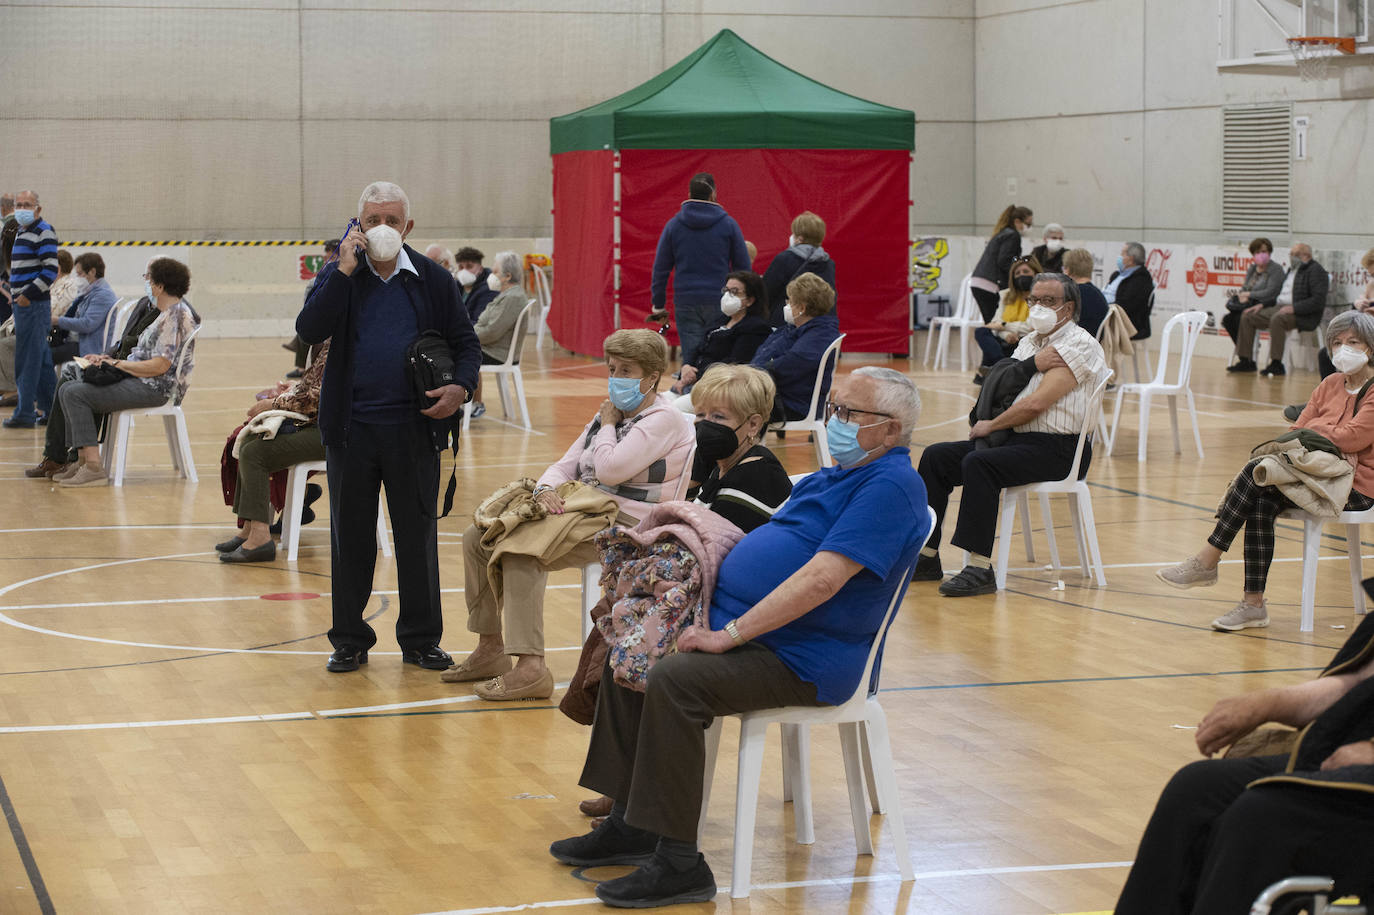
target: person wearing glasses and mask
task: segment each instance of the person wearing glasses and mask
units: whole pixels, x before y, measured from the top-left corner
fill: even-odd
[[[1077,282],[1064,274],[1039,274],[1032,285],[1028,321],[1033,331],[1021,339],[1012,357],[1019,360],[1035,359],[1036,372],[1009,408],[993,419],[979,421],[971,427],[967,440],[934,444],[925,450],[918,465],[937,518],[936,527],[917,564],[913,581],[940,581],[944,576],[937,549],[949,497],[956,485],[964,487],[952,544],[970,553],[969,565],[939,587],[943,596],[962,597],[996,592],[991,556],[1002,488],[1064,478],[1069,472],[1097,373],[1105,366],[1104,352],[1096,340],[1076,323],[1081,303]],[[977,441],[998,430],[1011,430],[1008,440],[993,447],[977,447]],[[1086,474],[1092,453],[1086,443],[1079,475]]]
[[[688,392],[710,366],[717,364],[749,364],[764,341],[773,332],[768,320],[769,302],[762,278],[751,271],[736,271],[729,274],[721,292],[720,317],[714,327],[707,332],[704,342],[690,362],[684,362],[680,370],[679,379],[670,389],[671,394],[680,395],[674,403],[686,413],[695,412]]]
[[[781,706],[838,704],[853,696],[893,593],[902,583],[930,526],[924,486],[910,464],[909,437],[919,418],[920,397],[912,380],[890,368],[865,367],[836,382],[828,407],[829,448],[838,465],[821,469],[798,482],[786,504],[736,544],[723,560],[704,623],[681,633],[674,652],[657,661],[642,693],[603,679],[580,785],[615,799],[608,818],[588,834],[552,842],[549,853],[559,862],[577,867],[635,864],[636,871],[596,886],[599,899],[616,907],[649,907],[710,900],[717,894],[713,874],[696,843],[702,800],[706,728],[716,716]]]

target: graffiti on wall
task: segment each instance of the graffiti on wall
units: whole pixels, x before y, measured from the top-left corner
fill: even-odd
[[[943,268],[941,263],[949,254],[949,243],[945,237],[929,237],[915,240],[911,246],[911,265],[912,287],[916,293],[933,294],[939,287]]]

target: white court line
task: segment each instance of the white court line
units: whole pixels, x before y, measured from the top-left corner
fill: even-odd
[[[976,876],[990,876],[1025,873],[1040,873],[1130,867],[1133,861],[1095,862],[1053,865],[976,868],[924,872],[915,874],[914,881]],[[772,883],[752,884],[753,889],[768,890],[803,888],[821,886],[851,886],[874,883],[902,882],[899,874],[890,873],[876,875],[827,878]],[[428,915],[498,915],[504,913],[568,906],[601,905],[601,899],[593,898],[540,901],[507,906],[481,907],[433,912]],[[726,895],[723,891],[717,896]]]

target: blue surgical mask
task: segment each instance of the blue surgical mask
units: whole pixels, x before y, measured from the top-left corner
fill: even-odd
[[[609,377],[608,382],[609,398],[615,407],[623,412],[633,411],[642,403],[646,395],[641,391],[639,386],[642,380],[638,378],[625,378]]]
[[[1119,255],[1116,260],[1117,271],[1119,272],[1124,271],[1124,257]]]
[[[153,300],[153,294],[151,289],[151,285],[149,280],[145,280],[145,295],[150,301]]]
[[[826,424],[827,446],[831,456],[842,469],[856,465],[868,457],[873,452],[864,449],[857,443],[857,434],[862,427],[856,423],[841,422],[837,416],[832,415]]]
[[[31,209],[15,209],[14,215],[19,225],[27,227],[35,221],[35,212]]]

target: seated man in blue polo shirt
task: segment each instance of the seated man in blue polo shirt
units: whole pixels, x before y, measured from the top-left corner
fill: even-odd
[[[836,382],[827,408],[829,448],[837,463],[801,480],[770,522],[749,533],[724,559],[711,603],[708,628],[689,629],[677,641],[677,650],[652,667],[644,694],[621,686],[604,674],[589,749],[580,784],[617,799],[608,818],[590,834],[553,842],[549,851],[560,862],[577,866],[643,865],[627,876],[598,885],[597,896],[612,907],[644,907],[710,900],[717,893],[713,875],[695,843],[701,809],[706,728],[716,716],[783,706],[840,704],[853,696],[891,596],[911,567],[929,528],[925,487],[911,464],[908,444],[919,415],[919,394],[910,379],[891,369],[867,366]]]

